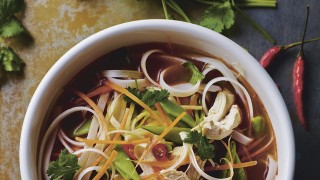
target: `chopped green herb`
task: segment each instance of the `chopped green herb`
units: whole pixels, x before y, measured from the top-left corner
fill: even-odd
[[[202,160],[207,159],[212,159],[214,156],[214,145],[210,143],[209,142],[207,138],[197,131],[192,131],[188,133],[187,132],[187,136],[184,141],[185,143],[194,144],[197,148],[197,153],[196,153]]]
[[[225,3],[215,3],[215,5],[211,5],[210,7],[206,9],[203,15],[202,19],[199,23],[200,25],[213,30],[220,33],[225,29],[228,29],[234,24],[235,16],[231,3],[228,1],[223,2]]]
[[[161,90],[148,90],[148,89],[141,92],[136,88],[134,88],[128,87],[127,90],[138,98],[142,101],[147,105],[149,106],[153,106],[155,103],[165,99],[168,98],[169,94],[169,92],[168,91],[163,89]],[[123,98],[128,102],[134,103],[136,102],[132,100],[126,96]]]
[[[48,169],[46,172],[48,176],[49,176],[51,180],[56,180],[60,179],[67,180],[72,180],[74,175],[79,168],[80,170],[80,165],[78,165],[78,159],[76,155],[72,154],[71,154],[65,149],[61,151],[61,152],[58,159],[55,161],[50,162]]]
[[[194,85],[195,84],[196,84],[198,80],[203,80],[205,77],[198,69],[191,61],[187,61],[189,62],[183,63],[184,68],[185,68],[191,72],[192,74],[192,76],[190,80],[190,83]]]
[[[0,3],[0,22],[1,22],[5,21],[16,13],[20,12],[23,9],[24,5],[24,0],[1,0]]]
[[[15,71],[20,71],[22,68],[24,64],[20,57],[14,52],[12,48],[8,47],[10,48],[0,48],[0,68],[10,72]]]
[[[26,32],[25,28],[23,26],[19,20],[14,16],[13,17],[6,21],[2,24],[0,26],[0,37],[7,38],[15,36]]]

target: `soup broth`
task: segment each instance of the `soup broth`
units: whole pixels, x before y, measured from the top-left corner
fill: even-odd
[[[44,127],[44,137],[40,147],[39,170],[42,177],[59,176],[55,170],[59,160],[64,156],[74,160],[74,167],[60,165],[62,169],[70,169],[68,176],[75,178],[90,179],[94,178],[101,179],[209,179],[210,177],[240,179],[265,179],[276,175],[277,154],[276,141],[268,115],[261,101],[254,90],[240,73],[232,66],[218,57],[184,46],[168,43],[146,43],[121,48],[102,56],[78,73],[64,89],[55,104]]]

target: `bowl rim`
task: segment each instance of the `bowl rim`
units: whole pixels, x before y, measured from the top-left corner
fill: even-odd
[[[32,173],[28,170],[30,159],[31,150],[27,148],[30,144],[31,141],[29,137],[32,136],[33,123],[34,119],[33,115],[36,111],[38,104],[41,99],[44,92],[54,78],[55,80],[55,74],[63,70],[63,65],[72,60],[76,53],[85,49],[88,48],[88,45],[92,44],[99,40],[99,38],[108,38],[108,35],[113,34],[109,32],[120,33],[131,31],[133,29],[154,29],[158,27],[175,28],[180,30],[184,28],[191,33],[200,32],[210,36],[210,38],[214,38],[223,43],[223,47],[229,47],[236,48],[244,57],[248,58],[247,61],[257,68],[252,71],[255,73],[259,74],[265,78],[263,82],[268,89],[268,94],[272,94],[274,100],[274,104],[277,104],[277,112],[281,114],[282,120],[278,122],[280,127],[282,127],[281,132],[286,138],[286,150],[287,150],[284,167],[286,171],[284,173],[284,179],[293,179],[294,172],[295,150],[294,137],[290,117],[282,96],[269,75],[249,53],[233,41],[226,37],[213,31],[197,25],[180,21],[157,19],[151,19],[147,20],[138,20],[124,23],[110,27],[96,33],[88,37],[77,44],[68,51],[54,64],[43,78],[37,88],[28,106],[23,123],[20,139],[19,153],[20,173],[23,180],[25,176],[30,178]],[[274,123],[271,119],[272,127]],[[278,148],[278,141],[277,143],[277,150]]]

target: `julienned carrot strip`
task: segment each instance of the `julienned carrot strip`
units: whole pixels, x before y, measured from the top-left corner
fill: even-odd
[[[86,139],[78,137],[75,138],[75,139],[80,142],[85,142],[87,144],[122,144],[120,145],[127,144],[137,144],[146,143],[150,142],[150,138],[145,138],[137,140],[129,141],[125,141],[109,140],[98,140]]]
[[[148,145],[146,149],[143,153],[139,159],[139,160],[137,164],[137,166],[149,151],[150,153],[150,151],[154,146],[157,143],[166,135],[170,132],[175,125],[187,114],[186,112],[182,112],[166,129],[156,138]]]
[[[160,117],[156,114],[155,113],[151,108],[138,98],[131,93],[126,89],[120,86],[109,81],[104,81],[103,83],[116,91],[120,92],[124,94],[131,99],[148,111],[152,117],[160,122],[162,122]]]
[[[222,144],[224,145],[228,152],[230,159],[231,164],[233,164],[233,158],[230,148],[230,141],[228,141],[228,145],[227,146],[225,142],[221,140]]]
[[[86,96],[90,98],[103,94],[107,93],[113,90],[109,87],[105,85],[103,85],[98,87],[86,94]],[[78,104],[81,103],[83,99],[80,98],[76,100],[72,103],[74,104]]]
[[[232,166],[234,169],[237,168],[243,168],[253,166],[257,164],[257,161],[251,161],[247,162],[241,163],[232,164]],[[230,168],[228,164],[224,164],[226,165],[220,165],[216,166],[206,167],[205,166],[204,171],[211,171],[222,170],[226,170]]]
[[[111,165],[111,164],[116,157],[118,152],[114,150],[113,149],[112,153],[111,153],[109,158],[98,173],[93,179],[94,180],[99,180]]]
[[[170,121],[167,115],[164,113],[162,108],[158,102],[154,104],[156,105],[155,106],[157,110],[160,114],[161,117],[165,124],[166,125],[170,125],[171,122]]]
[[[124,129],[126,122],[127,119],[129,114],[129,110],[128,107],[125,111],[125,113],[121,122],[119,129],[120,130]],[[114,148],[115,144],[110,144],[106,149],[104,152],[106,154],[108,154],[110,150],[111,151]],[[94,166],[98,164],[103,158],[103,156],[99,156],[91,165]],[[120,137],[121,133],[115,133],[115,135],[113,139],[113,141],[117,140]]]
[[[88,97],[86,95],[79,91],[75,91],[73,92],[84,100],[92,107],[94,111],[96,111],[99,117],[101,125],[102,125],[102,129],[105,131],[107,131],[107,125],[103,114],[99,107]]]

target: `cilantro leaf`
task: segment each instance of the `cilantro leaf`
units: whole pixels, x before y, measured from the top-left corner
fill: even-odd
[[[194,144],[197,148],[197,153],[196,153],[202,160],[207,159],[212,159],[214,156],[214,145],[209,143],[208,139],[200,133],[197,131],[190,131],[187,135],[187,136],[184,140],[185,143]]]
[[[79,168],[80,170],[80,165],[78,165],[78,159],[76,155],[72,154],[71,154],[65,149],[61,151],[61,152],[58,159],[55,161],[50,162],[48,169],[46,172],[47,174],[50,178],[52,180],[62,179],[67,180],[72,180],[74,175]]]
[[[8,17],[10,17],[16,13],[22,10],[24,6],[24,0],[1,0],[0,3],[0,22],[6,21]]]
[[[19,20],[14,16],[13,16],[8,20],[4,22],[6,23],[1,24],[0,27],[0,37],[2,37],[6,38],[15,36],[25,32],[27,31],[25,29]]]
[[[145,104],[149,106],[153,106],[155,103],[167,98],[168,98],[169,94],[169,92],[168,91],[163,89],[161,90],[148,90],[148,89],[141,92],[136,88],[134,88],[128,87],[127,90],[138,98],[145,103]],[[129,97],[125,96],[124,98],[127,102],[134,103],[136,102],[132,100]]]
[[[0,49],[0,67],[2,66],[5,71],[10,71],[8,72],[16,71],[20,71],[22,68],[24,64],[20,57],[14,52],[12,48],[4,48],[4,47]]]
[[[202,19],[199,23],[200,25],[213,30],[219,33],[221,33],[224,29],[228,29],[234,24],[235,16],[231,3],[228,1],[223,2],[225,3],[215,3],[217,4],[211,6],[207,9],[205,11],[203,15]]]
[[[198,70],[198,68],[190,61],[183,63],[184,68],[185,68],[190,71],[191,71],[192,75],[191,80],[190,78],[190,83],[194,85],[195,84],[196,84],[198,80],[202,80],[206,77]]]

